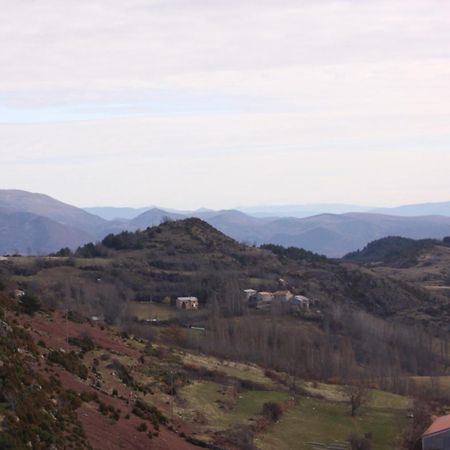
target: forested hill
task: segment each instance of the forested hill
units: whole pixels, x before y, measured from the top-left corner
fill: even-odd
[[[126,330],[153,338],[163,335],[170,341],[222,357],[245,360],[309,377],[321,378],[367,375],[387,377],[394,372],[414,374],[440,369],[442,358],[431,350],[431,332],[435,337],[450,318],[450,300],[413,284],[355,263],[338,261],[294,249],[275,246],[261,248],[239,244],[200,219],[187,219],[179,221],[167,221],[160,225],[141,231],[108,235],[102,242],[85,245],[73,253],[66,249],[51,257],[10,257],[0,261],[0,279],[6,279],[11,287],[34,293],[50,309],[75,311],[84,316],[99,317]],[[288,301],[274,301],[266,308],[258,309],[246,301],[243,290],[249,288],[259,291],[290,290],[292,294],[306,296],[312,301],[308,310],[294,309]],[[176,310],[175,299],[179,296],[197,296],[201,305],[198,311]],[[192,333],[194,328],[206,333]]]
[[[64,303],[66,297],[73,298],[78,304],[88,297],[90,311],[105,310],[112,318],[121,313],[125,300],[162,301],[167,298],[188,295],[198,296],[203,309],[215,300],[232,314],[243,312],[240,303],[233,300],[241,297],[243,288],[274,291],[289,286],[293,293],[305,295],[318,301],[323,313],[338,304],[355,307],[382,317],[407,319],[426,307],[428,312],[419,314],[423,320],[432,323],[435,300],[430,292],[409,285],[352,263],[334,261],[312,253],[279,246],[254,247],[238,243],[200,219],[186,219],[179,221],[170,221],[143,231],[121,233],[117,235],[108,235],[102,242],[81,247],[74,253],[64,249],[51,258],[11,258],[0,266],[3,270],[18,276],[23,286],[30,286],[45,293],[55,303]]]
[[[438,245],[450,247],[450,236],[442,240],[432,239],[425,239],[417,240],[405,238],[397,236],[391,236],[377,240],[371,242],[361,250],[350,253],[344,256],[343,260],[356,261],[366,263],[374,263],[379,262],[398,266],[414,264],[420,252]]]

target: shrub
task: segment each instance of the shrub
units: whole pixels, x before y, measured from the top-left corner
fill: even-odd
[[[140,389],[140,387],[135,381],[133,377],[129,371],[120,361],[116,360],[115,360],[107,367],[109,367],[116,371],[118,378],[127,386],[134,389]]]
[[[67,257],[72,256],[72,252],[70,248],[66,247],[62,248],[54,254],[55,256],[60,257]]]
[[[158,429],[160,423],[164,425],[167,421],[166,417],[155,407],[146,403],[139,399],[136,402],[132,411],[135,415],[145,420],[150,420],[156,429]]]
[[[81,324],[85,322],[86,320],[84,316],[82,316],[79,312],[71,310],[69,310],[67,315],[67,319],[75,323]]]
[[[95,392],[83,391],[80,395],[81,400],[84,402],[98,401],[98,394]]]
[[[370,450],[373,448],[372,447],[369,434],[362,437],[355,434],[353,434],[349,436],[348,440],[350,444],[352,450]]]
[[[51,351],[48,356],[48,360],[53,363],[55,363],[63,367],[68,371],[78,376],[83,379],[87,379],[88,370],[83,364],[80,358],[75,352],[65,353],[58,351]]]
[[[24,313],[29,315],[33,315],[41,309],[41,304],[37,297],[35,295],[28,293],[26,293],[20,300],[20,305],[21,309]]]
[[[283,414],[283,410],[280,404],[275,402],[267,402],[263,404],[262,415],[267,419],[272,422],[276,422],[281,418]]]
[[[112,234],[107,235],[103,240],[102,245],[106,247],[117,250],[123,250],[127,249],[129,250],[136,249],[143,249],[143,244],[139,233],[135,233],[124,231],[116,235]]]
[[[146,423],[144,422],[143,422],[137,427],[137,431],[142,432],[146,432],[148,428]]]
[[[80,338],[72,337],[71,336],[68,340],[69,344],[80,347],[82,353],[87,353],[85,352],[91,351],[95,349],[95,345],[91,338],[88,336],[84,336]]]

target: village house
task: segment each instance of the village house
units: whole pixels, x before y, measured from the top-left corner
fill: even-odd
[[[430,426],[424,433],[422,436],[422,450],[450,450],[450,415],[444,415],[446,416],[437,417]]]
[[[270,307],[270,306],[274,299],[274,297],[273,293],[269,292],[262,291],[256,294],[256,296],[252,297],[256,299],[255,305],[257,309],[261,309],[265,308]]]
[[[176,300],[176,307],[179,309],[186,310],[190,310],[194,309],[194,310],[198,309],[199,305],[197,297],[191,297],[193,296],[189,297],[178,297]]]
[[[288,290],[281,290],[273,293],[274,300],[276,301],[283,302],[287,302],[293,298],[293,294]]]
[[[243,290],[245,297],[245,298],[247,301],[252,297],[257,294],[257,291],[253,289],[245,289]]]
[[[261,302],[271,303],[274,299],[274,297],[273,293],[264,291],[260,291],[262,292],[258,292],[256,296],[258,301]]]
[[[310,299],[304,296],[300,295],[296,295],[292,300],[292,304],[293,306],[297,306],[301,309],[305,310],[309,310],[312,302]]]

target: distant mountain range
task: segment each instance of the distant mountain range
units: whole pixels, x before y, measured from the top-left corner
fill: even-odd
[[[359,212],[374,213],[389,215],[409,217],[419,216],[434,215],[450,216],[450,202],[437,202],[435,203],[426,203],[405,205],[389,208],[379,208],[350,204],[327,203],[319,204],[289,205],[278,205],[239,207],[233,209],[254,217],[264,218],[271,217],[287,217],[304,218],[324,214],[342,214]],[[88,212],[108,220],[124,219],[130,220],[149,210],[158,209],[172,213],[176,213],[184,215],[193,215],[210,212],[215,213],[216,211],[209,209],[202,208],[194,211],[178,210],[150,206],[141,208],[115,207],[97,207],[83,208]]]
[[[431,238],[441,239],[450,234],[450,217],[430,215],[411,217],[406,216],[422,211],[447,211],[450,216],[450,203],[411,205],[383,211],[392,213],[359,212],[318,214],[310,217],[278,217],[274,214],[263,217],[256,217],[238,210],[227,210],[217,211],[204,209],[191,212],[167,210],[158,208],[145,209],[119,208],[89,208],[88,211],[63,203],[45,195],[15,190],[0,190],[0,254],[42,254],[51,252],[67,246],[73,248],[87,242],[99,240],[108,234],[128,230],[132,231],[156,225],[167,219],[177,220],[189,217],[196,217],[202,219],[229,236],[239,241],[258,244],[269,243],[300,247],[332,257],[340,257],[347,253],[363,247],[370,241],[393,235],[416,239]],[[334,209],[345,208],[350,205],[334,205]],[[96,215],[94,211],[103,216]]]
[[[147,211],[153,207],[134,208],[126,207],[89,207],[83,209],[91,214],[96,215],[106,220],[122,220],[120,219],[130,220]]]
[[[374,212],[386,214],[411,217],[418,216],[433,215],[450,216],[450,202],[438,202],[434,203],[426,203],[405,205],[397,207],[391,208],[379,208],[372,211]]]

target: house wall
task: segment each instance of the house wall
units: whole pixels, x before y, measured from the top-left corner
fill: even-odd
[[[197,309],[198,307],[198,301],[196,300],[183,300],[177,299],[176,301],[176,305],[178,309]]]
[[[438,433],[425,437],[423,437],[422,442],[422,450],[450,450],[450,429],[439,433]]]

